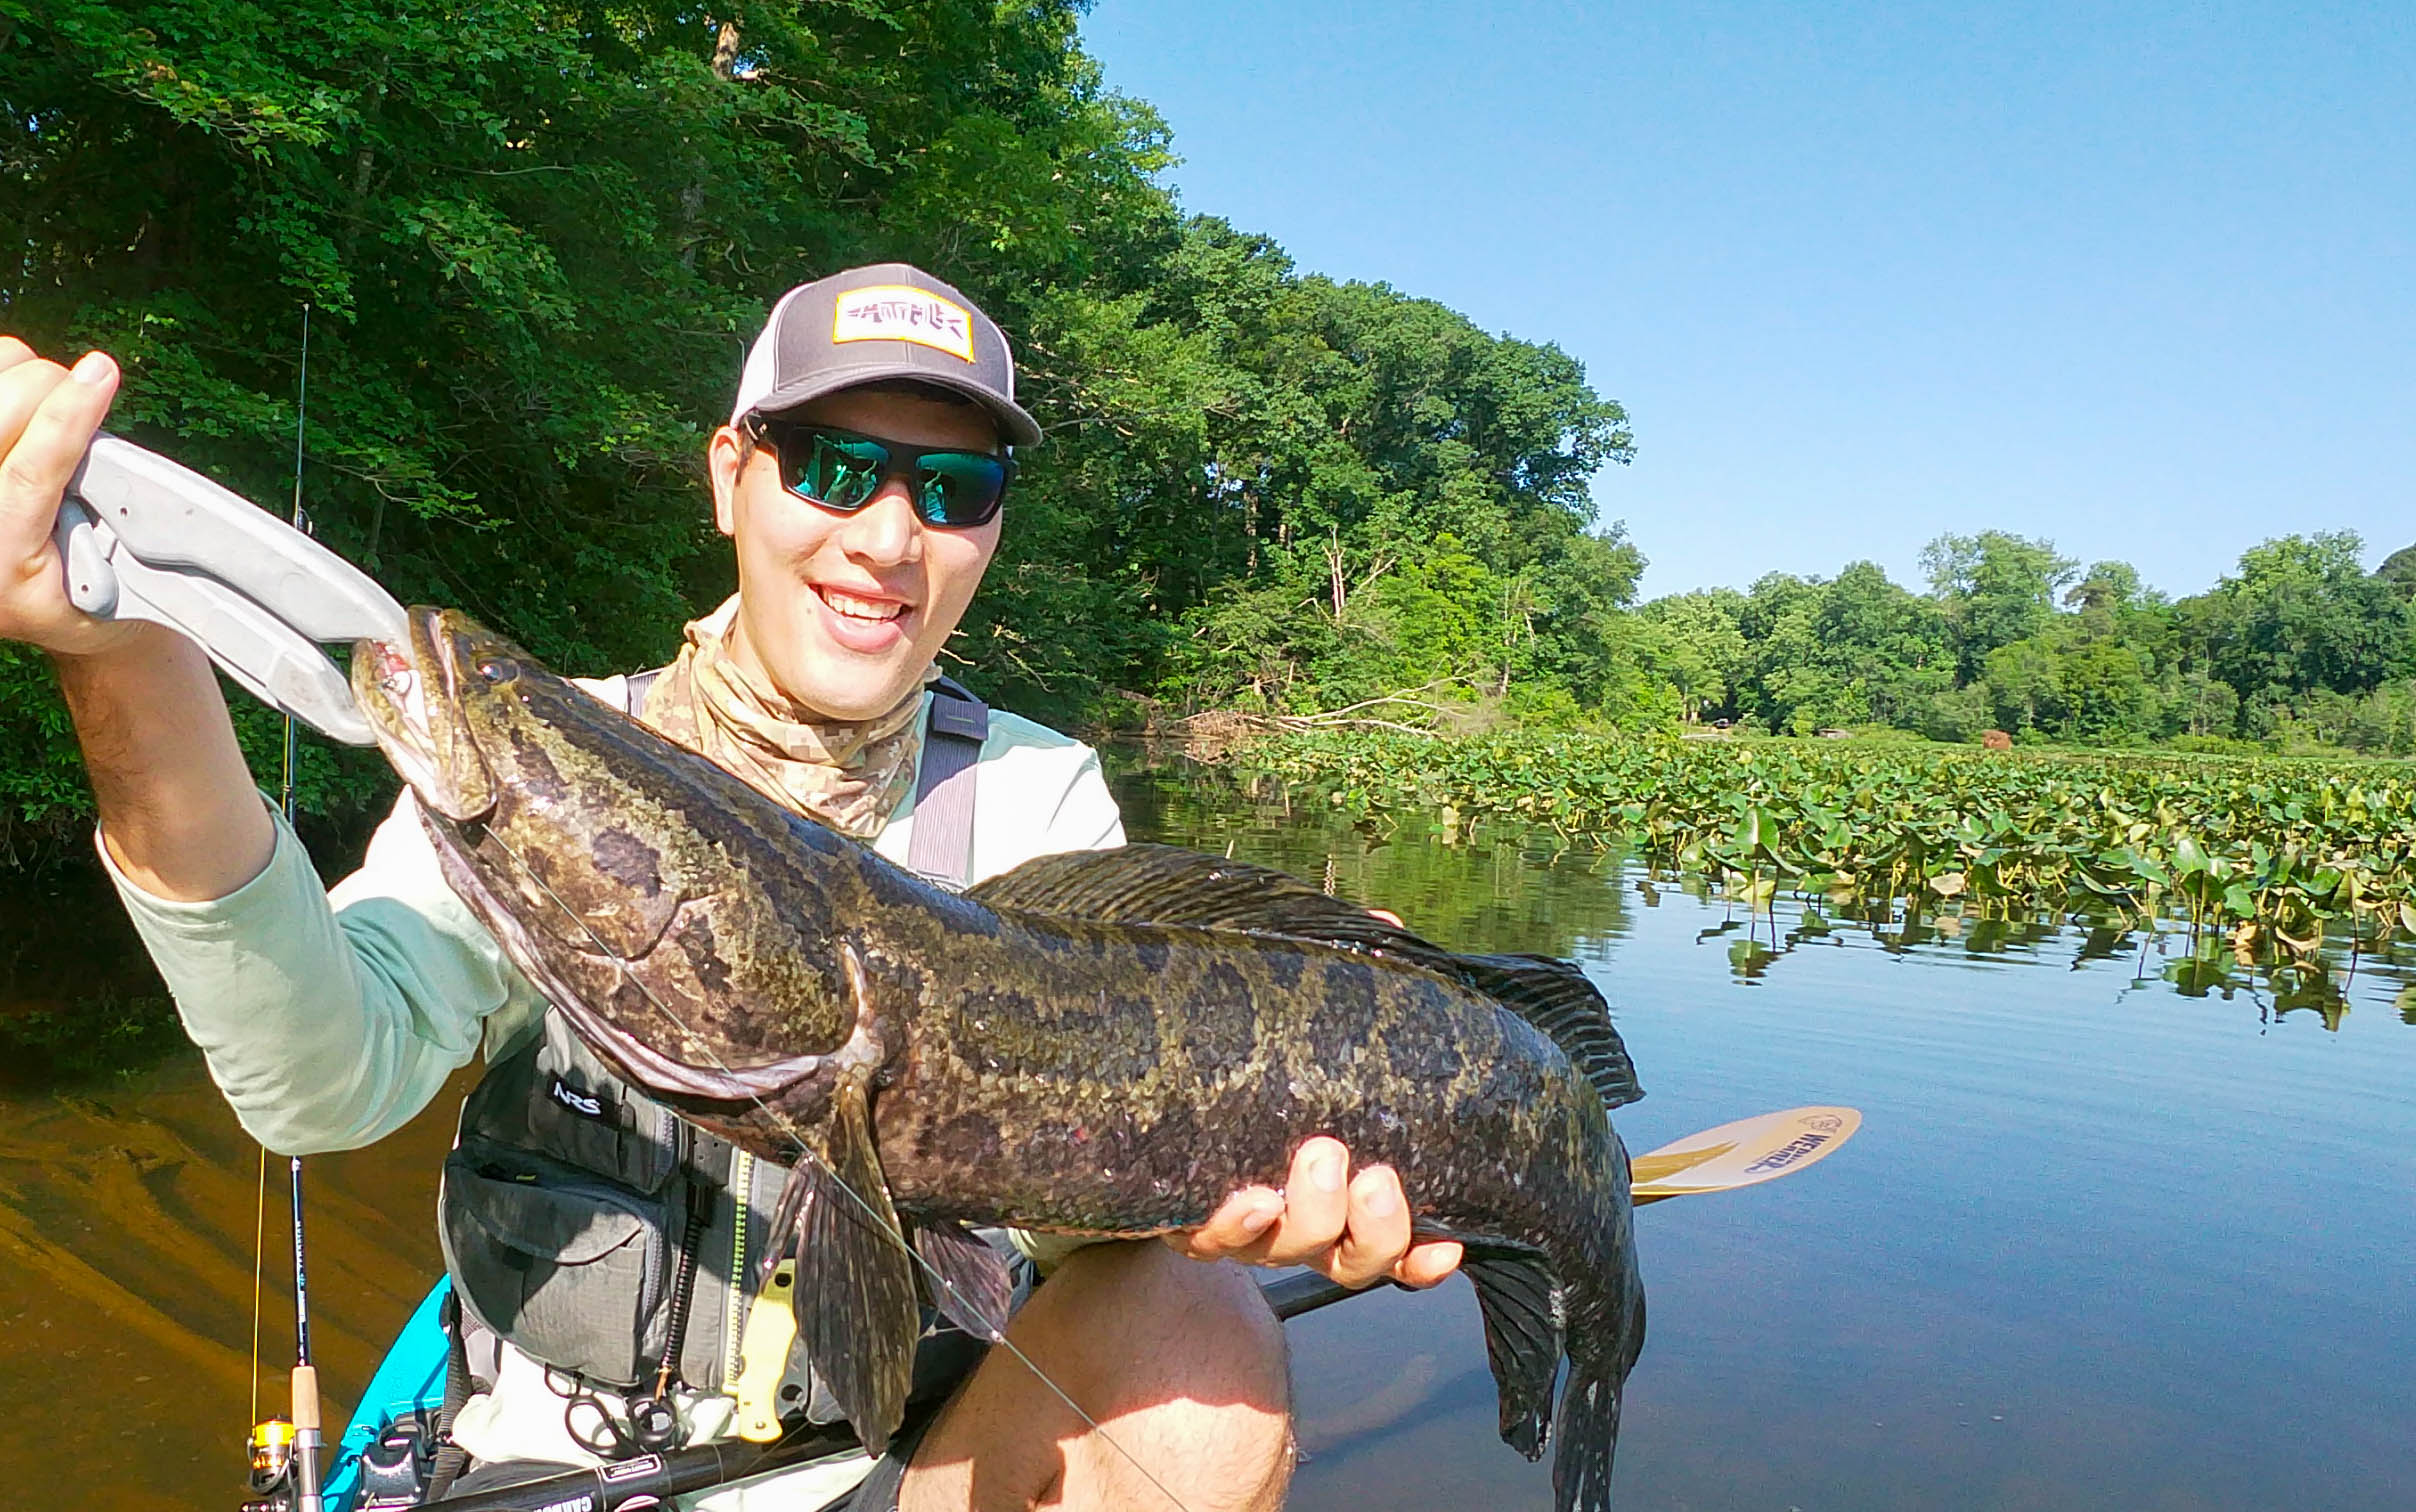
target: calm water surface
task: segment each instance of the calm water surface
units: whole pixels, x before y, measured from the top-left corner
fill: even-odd
[[[1746,1114],[1815,1101],[1857,1105],[1867,1120],[1855,1142],[1817,1169],[1747,1192],[1661,1203],[1638,1215],[1653,1327],[1629,1392],[1617,1493],[1625,1509],[2367,1509],[2416,1505],[2416,1310],[2408,1295],[2416,1210],[2416,959],[2366,959],[2277,994],[2183,936],[1931,920],[1853,925],[1785,904],[1758,919],[1661,882],[1621,858],[1532,836],[1484,835],[1449,845],[1423,824],[1370,833],[1331,821],[1325,807],[1173,764],[1119,775],[1132,832],[1286,867],[1461,948],[1535,950],[1578,957],[1610,997],[1649,1094],[1617,1119],[1634,1151]],[[129,1080],[0,1095],[0,1477],[67,1507],[233,1506],[247,1393],[255,1156],[188,1059]],[[1474,1303],[1458,1283],[1426,1295],[1372,1294],[1292,1326],[1306,1462],[1293,1502],[1300,1509],[1550,1507],[1549,1474],[1499,1444]],[[348,1399],[436,1266],[428,1215],[450,1098],[375,1151],[313,1162],[314,1299],[332,1394]],[[268,1354],[283,1357],[287,1303],[270,1275]]]
[[[1781,903],[1774,923],[1651,881],[1634,863],[1527,835],[1448,845],[1417,824],[1386,837],[1319,822],[1315,806],[1200,792],[1179,768],[1134,775],[1125,796],[1137,832],[1294,869],[1460,947],[1574,955],[1609,996],[1648,1094],[1616,1119],[1634,1152],[1751,1113],[1813,1102],[1857,1105],[1867,1118],[1855,1141],[1819,1168],[1751,1191],[1662,1203],[1637,1215],[1652,1327],[1628,1396],[1616,1487],[1622,1509],[2366,1509],[2416,1506],[2416,1305],[2416,1026],[2416,951],[2335,973],[2330,992],[2299,983],[2289,1012],[2239,970],[2196,961],[2186,936],[1941,922],[1804,934],[1805,910]],[[1301,1509],[1550,1507],[1549,1475],[1499,1444],[1473,1300],[1457,1285],[1420,1298],[1377,1293],[1293,1327],[1307,1462],[1293,1503]]]

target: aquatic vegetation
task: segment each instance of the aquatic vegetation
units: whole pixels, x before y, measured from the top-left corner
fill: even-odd
[[[129,1075],[190,1048],[173,1003],[164,992],[128,994],[107,988],[71,1003],[0,1002],[0,1087],[57,1085]]]
[[[1628,843],[1655,865],[1708,877],[1755,904],[1786,892],[1925,904],[1945,899],[1980,917],[2081,909],[2177,918],[2226,933],[2240,957],[2308,953],[2330,932],[2377,943],[2416,930],[2416,764],[2045,753],[1788,741],[1700,741],[1521,735],[1455,741],[1325,733],[1268,738],[1239,750],[1232,760],[1323,789],[1334,806],[1375,816],[1419,807],[1438,814],[1447,830],[1484,818],[1513,819]]]

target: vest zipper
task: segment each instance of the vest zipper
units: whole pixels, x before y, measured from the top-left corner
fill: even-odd
[[[664,1138],[681,1179],[679,1190],[683,1193],[684,1220],[678,1232],[678,1248],[669,1296],[664,1350],[659,1365],[655,1393],[658,1399],[666,1397],[671,1380],[677,1375],[691,1305],[701,1243],[708,1213],[699,1208],[700,1184],[689,1176],[682,1129],[676,1115],[666,1108],[662,1112]]]
[[[724,1335],[725,1347],[721,1379],[724,1390],[733,1382],[741,1366],[743,1325],[745,1310],[749,1222],[753,1207],[752,1200],[755,1160],[747,1151],[734,1149],[730,1186],[733,1195],[734,1211],[731,1263],[724,1295]]]

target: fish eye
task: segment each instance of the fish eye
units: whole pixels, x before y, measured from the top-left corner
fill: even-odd
[[[487,658],[477,663],[476,670],[481,677],[491,683],[505,683],[517,677],[519,669],[515,663],[501,658]]]

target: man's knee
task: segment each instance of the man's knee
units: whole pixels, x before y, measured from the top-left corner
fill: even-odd
[[[1193,1262],[1156,1243],[1102,1247],[1076,1255],[1040,1295],[1067,1280],[1065,1320],[1090,1332],[1086,1381],[1105,1410],[1097,1414],[1105,1431],[1068,1448],[1068,1490],[1093,1477],[1102,1488],[1128,1483],[1133,1471],[1127,1453],[1171,1489],[1179,1476],[1191,1508],[1254,1509],[1279,1505],[1292,1465],[1288,1370],[1282,1328],[1261,1298],[1253,1273],[1240,1265]]]
[[[1072,1255],[1017,1321],[1052,1343],[1070,1345],[1108,1397],[1129,1400],[1147,1396],[1155,1385],[1180,1384],[1194,1401],[1237,1401],[1280,1412],[1288,1408],[1289,1384],[1282,1326],[1263,1301],[1253,1271],[1233,1263],[1198,1263],[1154,1242],[1095,1246]]]
[[[1253,1512],[1279,1506],[1292,1468],[1288,1374],[1281,1326],[1262,1301],[1252,1274],[1239,1266],[1201,1264],[1154,1243],[1096,1246],[1071,1257],[1018,1315],[1010,1332],[1017,1346],[1079,1405],[1089,1424],[1076,1419],[1017,1363],[995,1352],[926,1444],[934,1480],[964,1487],[942,1497],[949,1505],[1027,1505],[1045,1495],[1070,1508],[1142,1505],[1163,1489],[1195,1512]],[[955,1459],[957,1474],[940,1470]]]

